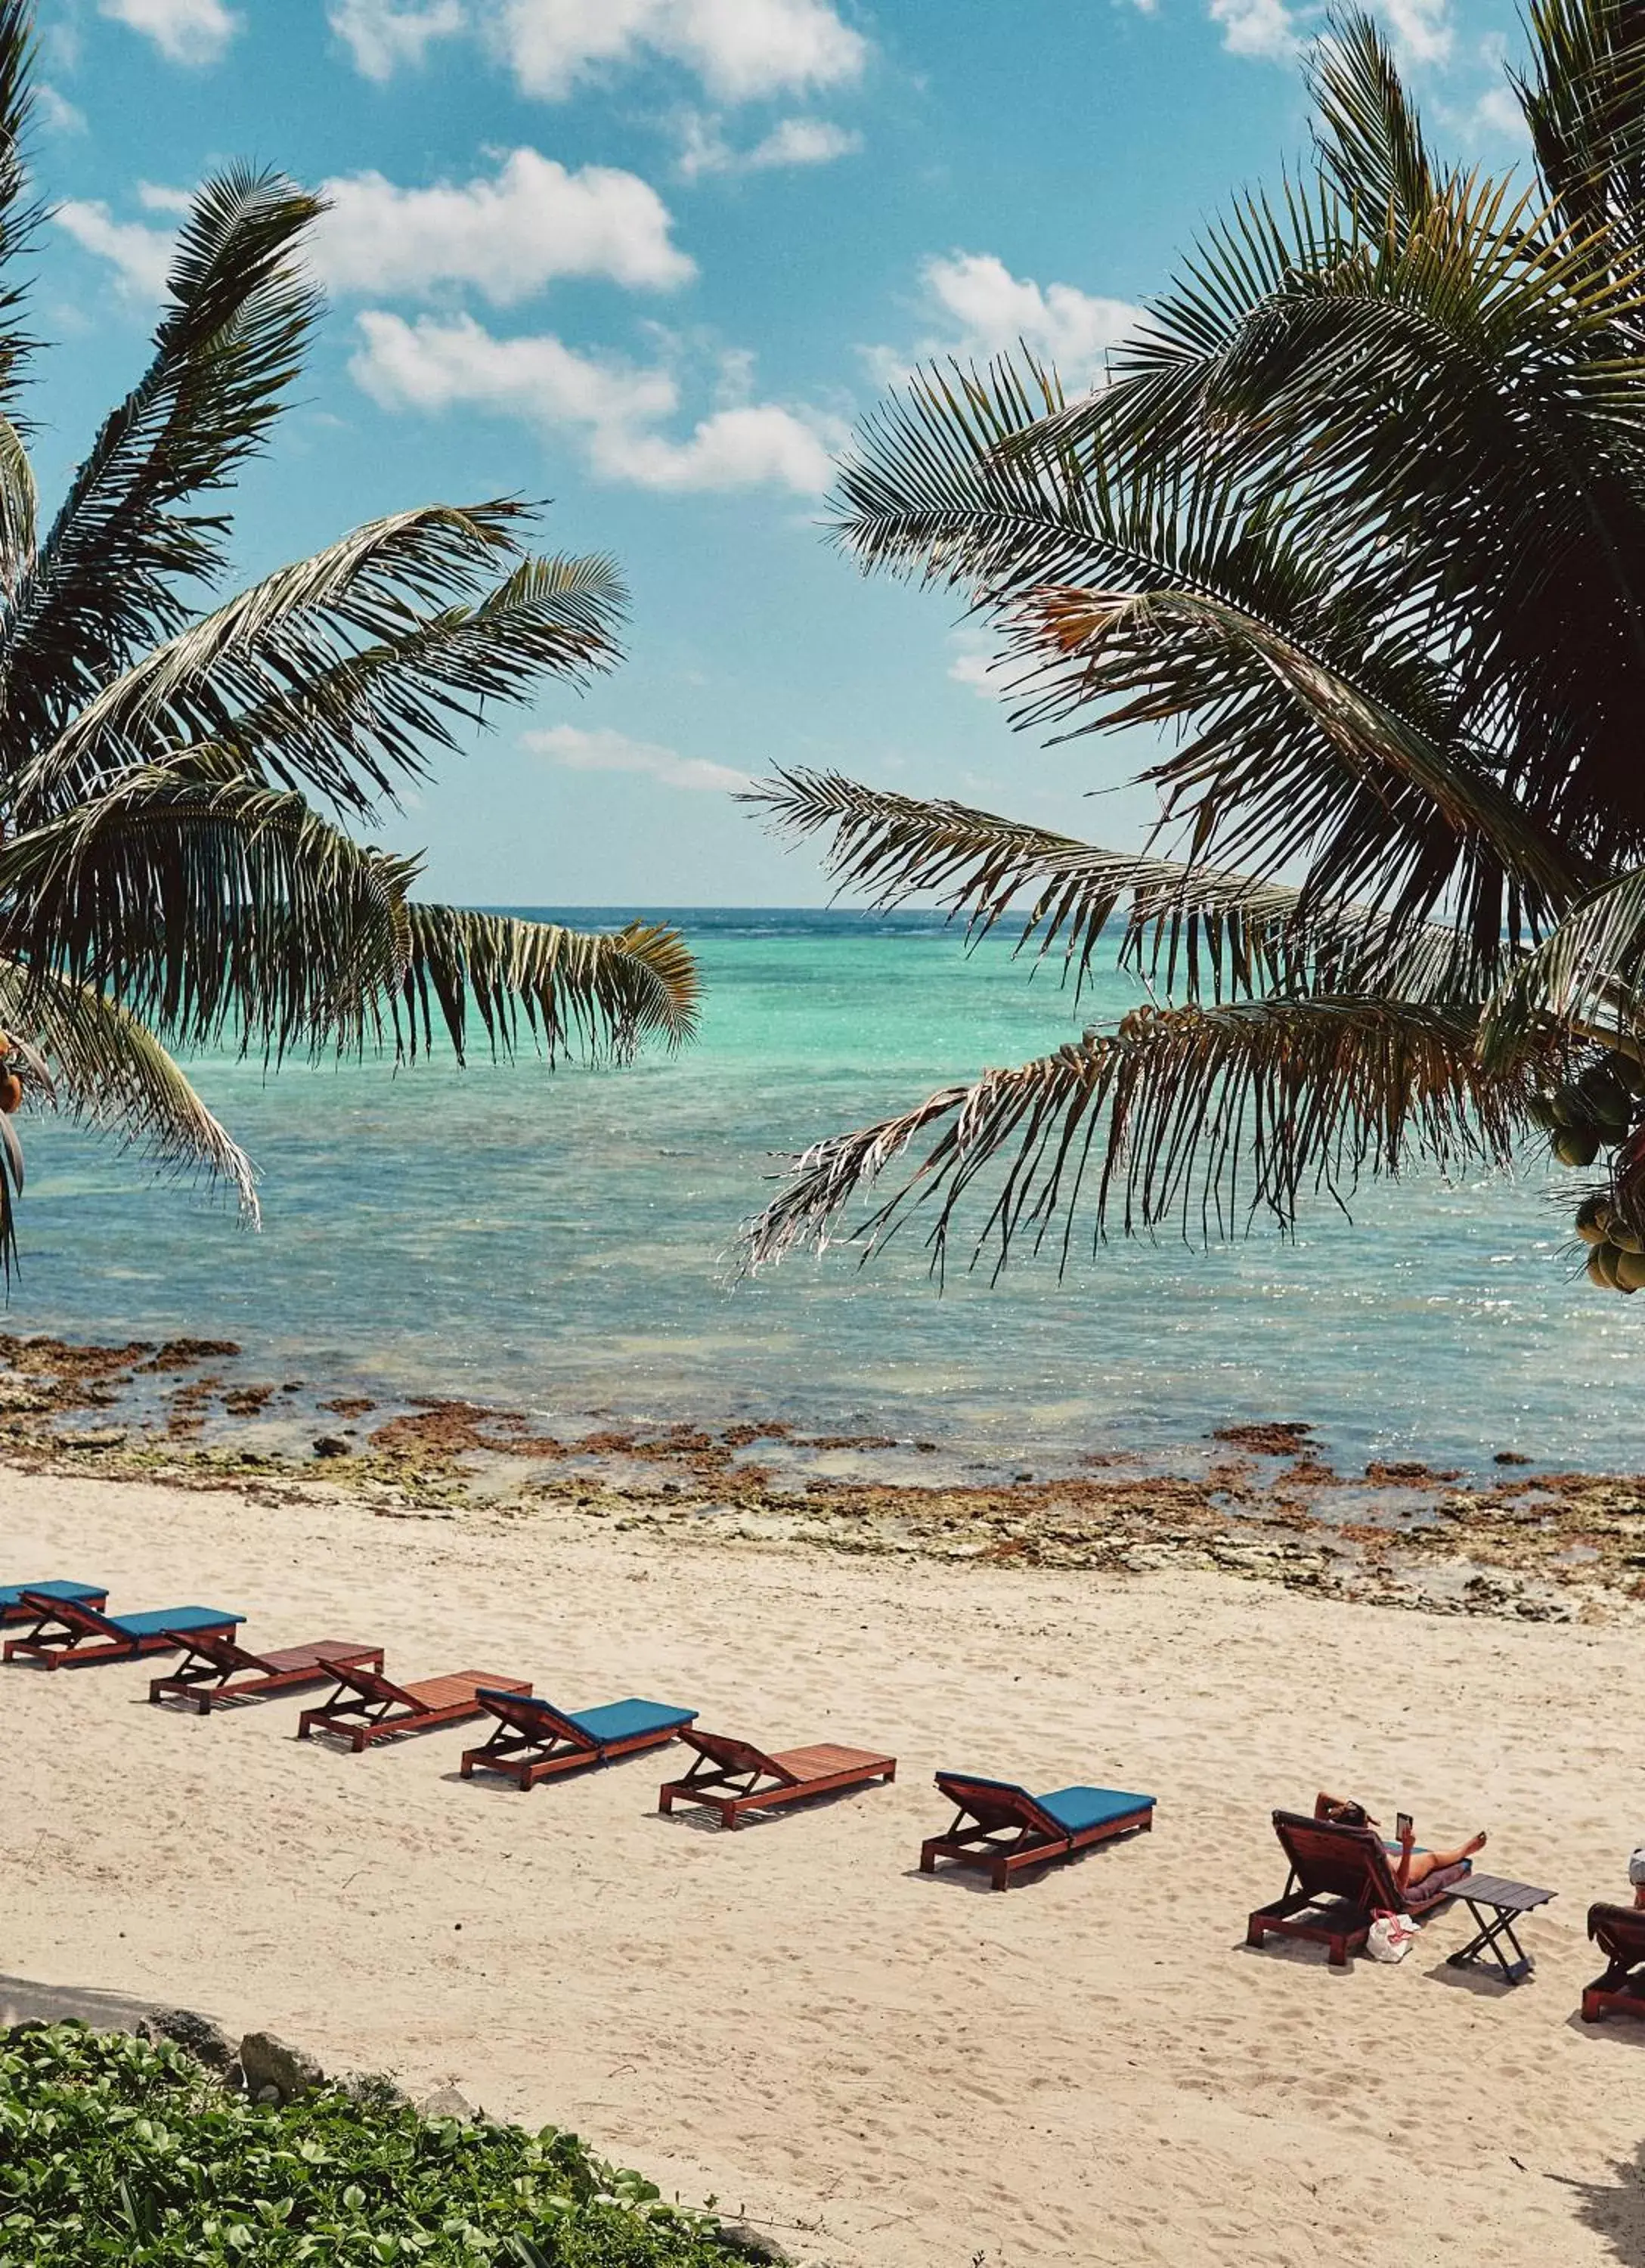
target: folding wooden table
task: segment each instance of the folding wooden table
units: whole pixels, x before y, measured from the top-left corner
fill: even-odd
[[[1533,1963],[1515,1935],[1514,1922],[1553,1898],[1557,1893],[1502,1878],[1472,1874],[1456,1882],[1454,1895],[1467,1904],[1477,1926],[1475,1935],[1464,1947],[1447,1956],[1448,1965],[1460,1970],[1475,1964],[1487,1952],[1494,1958],[1506,1983],[1515,1986],[1531,1973]],[[1510,1960],[1503,1950],[1504,1940],[1515,1956]]]

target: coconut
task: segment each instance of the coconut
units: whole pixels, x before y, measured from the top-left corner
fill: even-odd
[[[1581,1169],[1591,1164],[1598,1152],[1601,1142],[1597,1132],[1590,1128],[1580,1129],[1568,1126],[1554,1136],[1553,1145],[1554,1155],[1567,1167]]]
[[[1645,1287],[1645,1253],[1623,1250],[1619,1255],[1616,1265],[1616,1282],[1619,1289],[1630,1293]]]
[[[1534,1094],[1530,1097],[1527,1106],[1528,1113],[1534,1123],[1549,1131],[1554,1130],[1558,1123],[1554,1116],[1553,1098],[1546,1094]]]
[[[1645,1236],[1631,1224],[1613,1216],[1608,1226],[1607,1233],[1608,1240],[1624,1253],[1645,1254]]]
[[[1572,1128],[1586,1123],[1590,1114],[1584,1096],[1577,1084],[1568,1082],[1555,1090],[1551,1099],[1551,1109],[1555,1127]]]
[[[1616,1248],[1607,1243],[1597,1245],[1590,1252],[1587,1263],[1587,1272],[1592,1283],[1603,1288],[1619,1289],[1618,1266],[1621,1256]]]
[[[1579,1208],[1575,1223],[1576,1233],[1584,1243],[1594,1247],[1607,1241],[1611,1212],[1609,1203],[1601,1197],[1590,1197]]]

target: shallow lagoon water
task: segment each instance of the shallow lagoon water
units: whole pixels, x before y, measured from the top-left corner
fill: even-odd
[[[708,992],[699,1044],[618,1071],[491,1064],[291,1066],[266,1079],[261,1064],[214,1057],[190,1066],[197,1085],[259,1161],[267,1219],[261,1234],[242,1232],[222,1203],[148,1179],[129,1159],[44,1120],[25,1126],[31,1170],[11,1328],[104,1340],[189,1335],[240,1340],[247,1373],[382,1393],[465,1395],[526,1409],[547,1421],[786,1418],[809,1431],[938,1438],[948,1450],[1042,1473],[1116,1448],[1153,1458],[1246,1418],[1306,1419],[1345,1473],[1371,1457],[1419,1457],[1477,1470],[1504,1448],[1570,1468],[1629,1469],[1641,1462],[1634,1404],[1645,1361],[1645,1303],[1601,1296],[1575,1274],[1557,1170],[1450,1187],[1431,1175],[1361,1191],[1350,1222],[1322,1201],[1288,1244],[1267,1230],[1206,1254],[1174,1241],[1081,1248],[1060,1284],[1053,1261],[1019,1256],[994,1289],[952,1253],[946,1290],[933,1289],[919,1232],[904,1234],[866,1270],[844,1249],[728,1289],[726,1255],[787,1152],[912,1101],[937,1084],[1044,1051],[1137,996],[1129,983],[1105,975],[1078,1009],[1051,965],[1034,976],[998,941],[966,955],[956,935],[919,917],[720,912],[678,915],[699,951]]]

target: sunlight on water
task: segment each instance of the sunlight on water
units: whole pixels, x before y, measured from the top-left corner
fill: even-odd
[[[1612,1469],[1635,1462],[1631,1410],[1645,1310],[1574,1281],[1564,1218],[1539,1167],[1521,1186],[1418,1182],[1363,1192],[1351,1224],[1322,1204],[1291,1246],[1268,1233],[1204,1255],[1171,1243],[1082,1249],[1065,1280],[1024,1256],[996,1290],[954,1268],[939,1299],[914,1233],[864,1272],[841,1250],[728,1292],[722,1263],[741,1218],[760,1204],[783,1153],[916,1100],[934,1085],[1045,1050],[1133,996],[1108,976],[1079,1012],[1049,968],[1031,982],[1000,946],[965,958],[954,938],[923,924],[830,915],[682,916],[703,959],[708,1000],[699,1046],[621,1073],[449,1064],[290,1069],[265,1082],[259,1065],[214,1058],[193,1067],[198,1085],[260,1161],[268,1222],[251,1237],[220,1204],[146,1180],[118,1154],[39,1120],[26,1127],[31,1168],[12,1328],[114,1338],[189,1334],[242,1340],[254,1373],[498,1400],[563,1419],[599,1410],[621,1418],[786,1417],[815,1429],[939,1435],[990,1457],[1067,1461],[1087,1449],[1172,1447],[1231,1419],[1289,1416],[1316,1422],[1344,1468],[1374,1453],[1478,1463],[1501,1447]]]

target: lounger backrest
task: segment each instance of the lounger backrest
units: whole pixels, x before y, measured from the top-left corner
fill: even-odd
[[[1014,1826],[1030,1828],[1056,1838],[1066,1839],[1068,1832],[1028,1791],[1018,1785],[941,1771],[935,1776],[936,1785],[955,1805],[976,1817],[981,1829],[990,1832]]]
[[[1630,1965],[1645,1961],[1645,1910],[1597,1903],[1590,1908],[1587,1921],[1588,1936],[1597,1942],[1608,1959]]]
[[[418,1713],[424,1706],[404,1689],[385,1676],[364,1665],[344,1667],[333,1661],[324,1665],[327,1674],[336,1678],[341,1685],[351,1687],[365,1698],[372,1701],[397,1703]]]
[[[1311,1896],[1340,1897],[1376,1910],[1398,1910],[1403,1903],[1379,1835],[1372,1829],[1323,1821],[1276,1809],[1272,1815],[1272,1824],[1302,1889]]]
[[[561,1712],[544,1697],[512,1693],[491,1688],[479,1688],[476,1697],[484,1707],[503,1722],[524,1733],[537,1734],[551,1733],[576,1745],[592,1749],[598,1745],[572,1717]]]
[[[120,1638],[125,1635],[119,1623],[85,1602],[25,1590],[22,1594],[25,1604],[43,1619],[50,1618],[82,1633]]]
[[[754,1745],[730,1736],[704,1732],[693,1725],[681,1727],[680,1738],[727,1771],[756,1773],[791,1782],[793,1776]]]
[[[232,1633],[202,1630],[187,1636],[190,1652],[209,1660],[223,1671],[259,1671],[267,1668],[265,1661],[242,1646]]]

